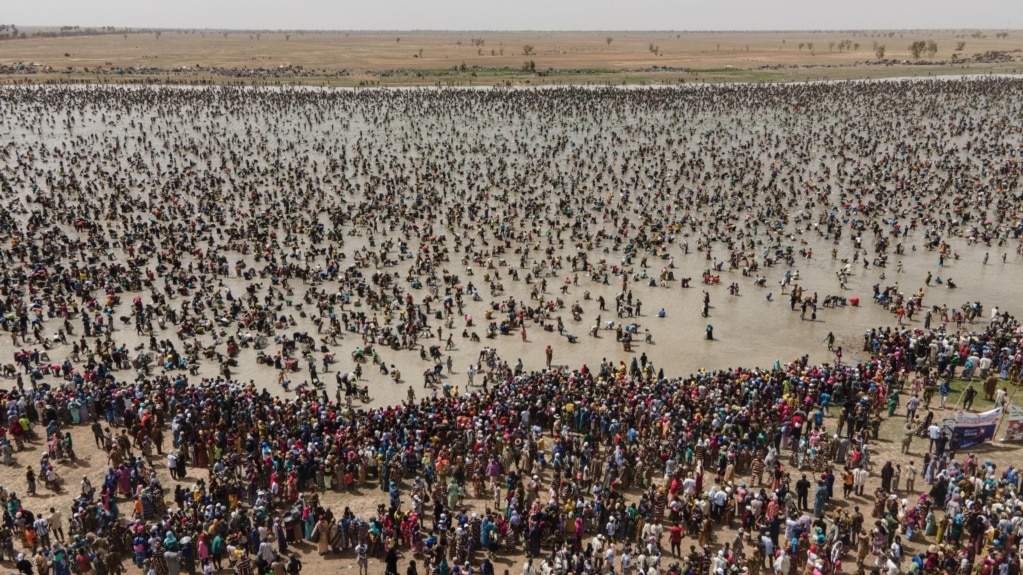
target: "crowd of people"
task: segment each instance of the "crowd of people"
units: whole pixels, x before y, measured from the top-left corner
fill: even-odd
[[[123,383],[95,378],[62,388],[14,390],[7,400],[10,427],[28,422],[27,431],[89,424],[110,465],[97,492],[86,477],[72,506],[67,537],[48,534],[63,527],[60,513],[34,514],[13,490],[5,494],[8,547],[13,554],[12,532],[42,558],[52,548],[51,565],[90,553],[98,568],[129,554],[137,565],[163,574],[234,567],[239,574],[296,568],[288,545],[314,540],[319,552],[382,557],[401,549],[421,558],[431,574],[482,569],[498,554],[525,551],[540,571],[589,573],[613,566],[621,545],[620,568],[693,570],[742,568],[792,573],[807,562],[822,573],[838,572],[847,550],[856,552],[854,565],[872,567],[871,554],[895,566],[881,566],[888,574],[921,560],[919,569],[964,572],[963,567],[1019,561],[1012,551],[1020,521],[1018,473],[933,441],[920,468],[877,462],[871,419],[883,417],[893,395],[925,396],[921,412],[938,400],[924,391],[954,376],[955,364],[976,347],[1013,355],[1019,351],[1019,323],[1008,317],[969,337],[882,329],[869,333],[864,344],[883,348],[870,362],[809,366],[804,359],[768,370],[734,368],[673,378],[639,361],[517,373],[491,350],[484,359],[494,366],[493,389],[360,411],[310,390],[284,400],[245,382],[160,375]],[[389,501],[365,517],[321,504],[321,493],[360,497],[378,489]],[[918,557],[900,556],[902,542],[915,540],[934,536],[936,543]],[[157,456],[165,456],[175,487],[166,491],[156,474]],[[862,490],[871,472],[882,480],[872,495]],[[686,555],[679,550],[685,535],[699,543]],[[724,528],[740,528],[730,541],[715,535]],[[809,471],[817,486],[809,506],[810,481],[799,471]],[[841,498],[832,490],[839,479],[847,489]],[[182,485],[193,468],[201,478]],[[84,406],[72,415],[72,401]]]
[[[23,573],[110,573],[129,561],[147,573],[297,573],[307,544],[324,557],[353,559],[362,571],[381,558],[389,575],[408,554],[431,575],[492,575],[504,557],[525,555],[524,574],[777,572],[827,575],[848,570],[1018,574],[1018,472],[961,452],[953,439],[930,431],[956,377],[1019,381],[1021,326],[1007,310],[984,316],[980,298],[950,310],[922,287],[907,297],[897,283],[903,260],[936,260],[940,275],[920,282],[949,285],[961,251],[983,246],[1007,258],[1020,233],[1018,80],[986,77],[978,80],[616,90],[610,89],[372,91],[22,87],[0,91],[6,142],[0,149],[0,231],[6,238],[0,314],[10,340],[3,459],[24,469],[24,483],[5,485],[4,555]],[[680,358],[642,346],[671,336],[646,321],[642,306],[673,322],[693,274],[704,279],[703,318],[716,314],[709,291],[730,271],[729,301],[739,300],[740,283],[767,290],[769,273],[804,322],[847,304],[843,296],[818,297],[817,290],[840,289],[871,268],[881,270],[870,311],[894,324],[865,332],[861,360],[850,359],[857,334],[828,335],[828,361],[810,362],[809,353],[772,367],[684,370]],[[907,456],[918,433],[932,440],[922,462],[878,449],[893,417]],[[570,350],[573,342],[601,341],[611,331],[624,359],[609,360]],[[540,337],[568,339],[525,365],[507,352]],[[90,469],[77,488],[64,484],[73,463],[85,460],[81,434],[92,431]],[[60,489],[75,492],[69,509],[43,510],[32,500]],[[419,399],[406,374],[420,370],[427,393]],[[960,276],[961,292],[997,294]],[[456,383],[453,356],[467,369],[468,385]],[[759,128],[745,124],[750,113],[765,117]]]

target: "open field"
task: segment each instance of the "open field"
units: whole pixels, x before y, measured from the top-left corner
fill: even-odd
[[[167,31],[156,32],[27,38],[0,42],[0,77],[32,81],[76,80],[225,83],[235,81],[354,86],[369,84],[392,85],[474,85],[560,83],[655,83],[745,81],[791,81],[1023,72],[1023,33],[994,31],[660,32],[321,32]],[[911,52],[913,42],[923,42],[925,47],[916,59]]]

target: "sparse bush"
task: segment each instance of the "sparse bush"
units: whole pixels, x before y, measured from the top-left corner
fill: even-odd
[[[914,60],[915,59],[919,59],[921,55],[927,48],[927,44],[924,40],[914,41],[909,47],[909,50]]]

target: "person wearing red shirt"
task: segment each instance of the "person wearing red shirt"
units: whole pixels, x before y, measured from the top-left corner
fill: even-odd
[[[677,521],[669,530],[669,541],[670,539],[672,558],[681,558],[681,544],[684,533],[684,530]]]
[[[92,564],[90,559],[86,553],[80,549],[75,557],[75,559],[79,573],[85,575],[93,575]]]

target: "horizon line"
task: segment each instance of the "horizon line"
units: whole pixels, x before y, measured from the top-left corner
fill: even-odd
[[[81,30],[93,30],[102,31],[108,28],[114,29],[109,33],[135,33],[159,31],[164,32],[245,32],[276,33],[352,33],[361,34],[384,33],[421,33],[444,34],[469,33],[503,33],[507,34],[532,33],[682,33],[691,34],[726,33],[761,34],[768,33],[809,33],[832,32],[854,33],[859,32],[923,32],[1000,31],[1023,32],[1022,28],[996,28],[974,27],[950,28],[804,28],[780,29],[552,29],[444,29],[404,29],[394,28],[366,29],[262,28],[186,27],[120,26],[96,25],[33,25],[20,25],[21,30],[54,29],[59,30],[63,28],[76,27]]]

